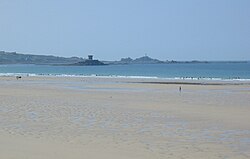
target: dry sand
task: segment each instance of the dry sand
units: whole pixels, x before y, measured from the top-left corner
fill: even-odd
[[[236,82],[225,85],[183,85],[181,94],[178,89],[181,84],[164,84],[142,83],[136,82],[160,82],[156,80],[142,79],[86,78],[26,77],[16,81],[14,77],[0,77],[0,158],[7,159],[81,159],[85,158],[98,159],[108,158],[123,159],[142,159],[191,158],[209,158],[213,159],[220,158],[235,159],[240,158],[245,159],[250,158],[250,87],[249,83],[240,84]]]

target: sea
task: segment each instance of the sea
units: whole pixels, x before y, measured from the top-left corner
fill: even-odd
[[[0,76],[14,76],[18,75],[29,76],[66,76],[75,77],[90,76],[105,77],[136,78],[155,78],[178,79],[190,79],[197,80],[201,79],[216,80],[250,80],[250,62],[213,62],[211,63],[180,63],[158,64],[141,64],[119,65],[90,66],[63,66],[41,65],[30,65],[25,64],[11,65],[0,65]]]

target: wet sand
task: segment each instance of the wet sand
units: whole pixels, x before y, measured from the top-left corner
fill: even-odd
[[[104,158],[130,159],[181,158],[218,158],[246,159],[250,157],[250,85],[246,82],[212,82],[202,81],[203,84],[193,84],[188,81],[173,81],[178,83],[153,79],[135,79],[101,78],[33,77],[23,77],[20,81],[12,77],[0,77],[0,158],[22,159],[31,158],[39,159],[70,158],[74,159],[91,158],[95,159]],[[179,92],[179,86],[182,86],[182,92]]]

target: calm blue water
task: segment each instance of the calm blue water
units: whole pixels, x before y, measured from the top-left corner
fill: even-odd
[[[80,75],[87,76],[91,75],[106,76],[138,76],[155,77],[164,78],[187,77],[192,77],[196,78],[200,77],[209,78],[217,78],[230,79],[238,77],[241,79],[250,79],[250,62],[246,63],[207,63],[187,64],[149,64],[127,65],[118,65],[96,66],[58,66],[36,65],[0,65],[0,74],[3,75],[20,73],[42,75]]]

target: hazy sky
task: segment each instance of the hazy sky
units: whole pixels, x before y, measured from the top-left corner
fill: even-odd
[[[44,54],[51,54],[61,56],[77,56],[84,57],[88,54],[94,54],[96,58],[103,60],[114,60],[129,56],[133,58],[142,56],[146,54],[152,57],[167,60],[190,60],[194,59],[199,60],[250,60],[250,0],[146,0],[0,0],[0,50],[7,51],[15,51],[21,53]]]

